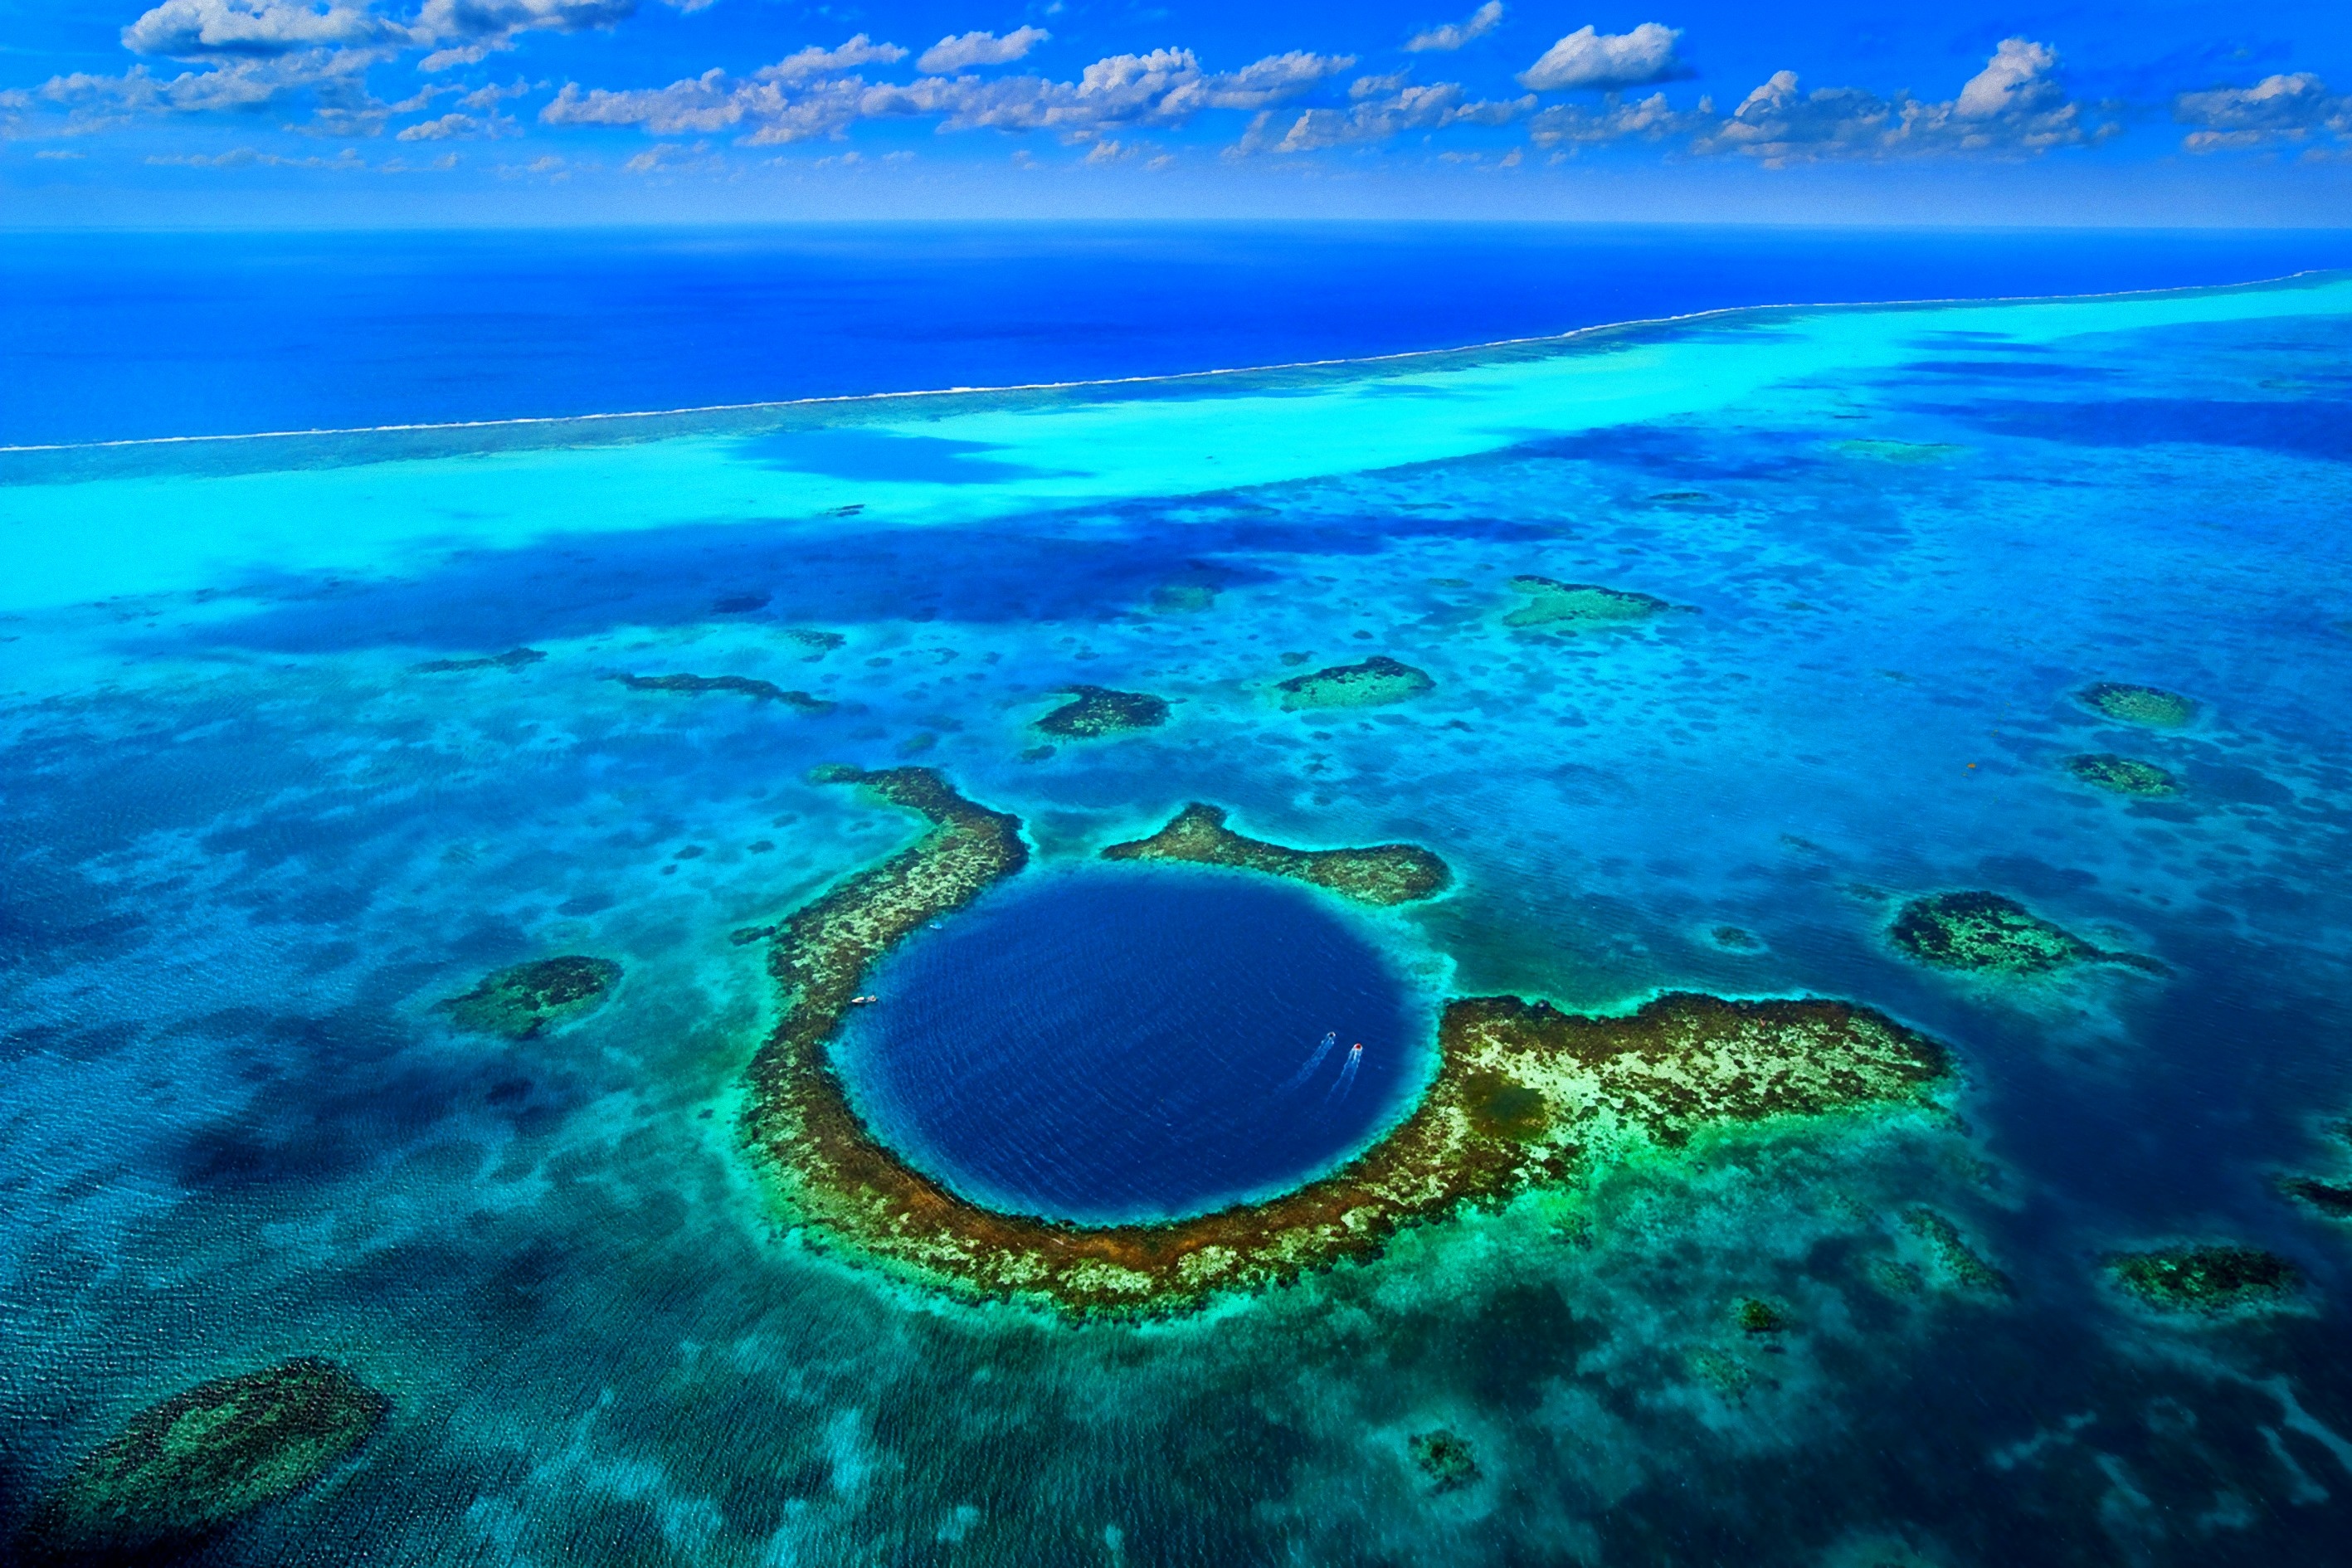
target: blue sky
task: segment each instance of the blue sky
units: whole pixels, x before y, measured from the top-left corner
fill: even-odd
[[[820,5],[740,0],[0,0],[0,223],[398,223],[923,216],[1399,216],[2007,223],[2352,224],[2352,5],[2291,0],[2240,6],[2168,0],[2031,5],[1588,5],[1352,0],[1344,5],[908,3]]]

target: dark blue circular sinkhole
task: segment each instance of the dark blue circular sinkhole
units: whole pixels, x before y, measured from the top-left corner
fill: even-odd
[[[1262,876],[1206,870],[1092,867],[1024,876],[908,941],[866,982],[878,1001],[856,1011],[833,1052],[856,1110],[904,1160],[970,1200],[992,1208],[1099,1226],[1180,1218],[1270,1196],[1318,1176],[1363,1148],[1425,1081],[1426,1034],[1405,984],[1366,931],[1321,895]]]

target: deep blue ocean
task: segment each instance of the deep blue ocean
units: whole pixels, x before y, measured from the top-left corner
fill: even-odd
[[[314,1564],[1654,1564],[1786,1568],[2265,1568],[2352,1562],[2352,1223],[2297,1192],[2352,1179],[2352,234],[1983,234],[1340,226],[0,237],[0,1543],[144,1408],[290,1357],[328,1357],[386,1396],[382,1426],[310,1480],[144,1556],[222,1568]],[[1852,1000],[1942,1041],[1956,1068],[1939,1108],[1743,1126],[1404,1233],[1375,1257],[1156,1321],[1074,1321],[1024,1299],[971,1301],[806,1224],[744,1142],[749,1067],[782,1007],[763,932],[918,841],[920,820],[824,770],[923,767],[1021,826],[1027,868],[873,964],[831,1064],[879,1140],[976,1201],[1084,1224],[1198,1211],[1305,1182],[1381,1140],[1423,1090],[1446,999],[1501,995],[1618,1014],[1666,992]],[[1451,868],[1442,894],[1381,908],[1259,874],[1104,859],[1200,802],[1255,839],[1307,849],[1414,844]],[[1891,937],[1908,900],[1988,891],[2128,959],[2007,977],[1926,966]],[[2114,1255],[2196,1247],[2262,1248],[2292,1283],[2230,1310],[2162,1312],[2118,1286]],[[563,955],[617,966],[602,1004],[535,1031],[470,1032],[450,1002],[509,966]],[[1426,679],[1379,706],[1300,706],[1286,681],[1381,655]],[[1530,577],[1648,595],[1667,611],[1602,626],[1529,618]],[[1082,687],[1162,698],[1164,723],[1086,737],[1040,724]],[[2099,788],[2084,756],[2161,768],[2165,794]],[[2101,682],[2176,692],[2177,709],[2101,709]],[[853,395],[644,421],[583,416]]]
[[[1294,226],[840,225],[816,228],[390,234],[17,234],[0,243],[0,445],[553,416],[887,392],[1159,374],[1440,349],[1736,306],[2065,294],[2242,282],[2352,263],[2352,232],[1849,232],[1804,229],[1323,223]]]

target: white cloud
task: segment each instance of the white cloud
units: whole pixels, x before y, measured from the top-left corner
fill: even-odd
[[[1440,25],[1414,35],[1404,47],[1408,52],[1455,51],[1494,29],[1501,21],[1505,9],[1501,0],[1487,0],[1463,22]]]
[[[1659,82],[1685,73],[1674,49],[1681,30],[1645,21],[1624,35],[1600,35],[1591,24],[1560,38],[1517,79],[1523,87],[1540,91],[1588,88],[1616,88]]]
[[[922,77],[907,83],[869,83],[858,75],[825,75],[808,59],[895,58],[891,46],[868,46],[861,36],[837,51],[806,51],[743,79],[717,69],[657,89],[614,91],[567,84],[540,115],[547,124],[638,125],[655,135],[735,132],[745,142],[761,146],[841,134],[860,120],[937,116],[946,130],[1054,131],[1082,141],[1129,123],[1175,124],[1212,109],[1260,109],[1296,96],[1352,64],[1352,58],[1297,52],[1265,58],[1234,72],[1206,73],[1190,50],[1168,49],[1105,58],[1087,66],[1076,82],[1038,78]]]
[[[862,31],[831,50],[814,46],[803,48],[780,61],[755,73],[756,79],[777,81],[796,81],[856,69],[866,65],[896,63],[908,52],[902,47],[890,43],[876,44]]]
[[[406,142],[461,138],[497,137],[520,134],[520,127],[511,116],[494,113],[485,118],[461,112],[452,112],[406,127],[398,133],[396,140]]]
[[[2059,56],[2047,45],[2015,37],[2002,42],[1984,69],[1968,82],[1954,101],[1925,102],[1903,92],[1885,100],[1859,88],[1833,88],[1801,93],[1796,73],[1780,70],[1748,95],[1730,117],[1698,137],[1693,147],[1700,153],[1735,152],[1759,158],[1770,164],[1842,157],[1880,157],[1915,153],[1965,152],[2015,155],[2102,140],[2120,129],[2112,123],[2086,126],[2079,105],[2070,101],[2054,76]]]
[[[365,3],[355,5],[338,0],[318,6],[302,0],[163,0],[122,30],[121,42],[135,54],[184,58],[271,56],[325,47],[407,44],[413,40],[409,29],[373,14]]]
[[[413,30],[420,42],[436,42],[441,45],[419,62],[419,68],[431,72],[480,61],[492,52],[512,47],[516,35],[533,30],[576,32],[613,26],[635,13],[638,0],[425,0]]]
[[[2183,146],[2195,153],[2253,148],[2278,142],[2305,142],[2318,132],[2352,139],[2352,96],[2333,95],[2319,76],[2308,72],[2273,75],[2246,89],[2221,89],[2179,95],[2174,103],[2175,121],[2196,128],[2184,135]]]
[[[1352,107],[1347,110],[1318,108],[1307,109],[1283,126],[1271,112],[1263,113],[1254,121],[1234,151],[1238,153],[1297,154],[1342,145],[1380,142],[1409,131],[1433,131],[1459,123],[1499,125],[1532,110],[1537,102],[1532,95],[1515,100],[1469,100],[1459,83],[1444,83],[1418,86],[1404,83],[1401,76],[1361,78],[1351,88]]]
[[[189,154],[152,155],[143,160],[150,165],[222,169],[252,166],[350,170],[366,166],[355,152],[347,149],[335,157],[310,156],[296,158],[259,151],[247,145],[214,155]]]
[[[1703,99],[1697,111],[1676,111],[1662,91],[1628,104],[1611,95],[1598,110],[1576,105],[1553,105],[1534,115],[1529,121],[1529,138],[1538,147],[1570,148],[1636,140],[1655,142],[1671,135],[1691,134],[1717,125],[1710,102]]]
[[[2063,104],[2063,89],[2050,77],[2059,59],[2054,47],[2016,37],[2001,40],[1986,68],[1964,85],[1953,107],[1953,113],[1963,119],[1984,120],[2030,113]]]
[[[975,31],[943,38],[917,59],[917,68],[926,74],[949,75],[976,67],[1006,64],[1023,58],[1037,45],[1051,37],[1047,30],[1033,26],[1025,26],[1001,37],[990,32]]]

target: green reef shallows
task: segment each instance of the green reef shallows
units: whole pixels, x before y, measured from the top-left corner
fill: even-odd
[[[1431,898],[1451,884],[1451,868],[1434,853],[1414,845],[1394,844],[1356,848],[1302,850],[1248,837],[1226,827],[1223,809],[1194,802],[1150,838],[1111,845],[1102,851],[1103,858],[1176,861],[1244,868],[1307,882],[1371,905],[1394,905]]]
[[[1328,668],[1277,682],[1281,706],[1286,710],[1386,705],[1410,700],[1433,690],[1436,682],[1425,672],[1383,655],[1376,655],[1359,663]]]
[[[1975,1251],[1954,1222],[1934,1210],[1922,1206],[1906,1210],[1902,1217],[1904,1226],[1925,1243],[1950,1280],[1963,1289],[2000,1295],[2012,1293],[2009,1279]]]
[[[1167,721],[1171,710],[1168,701],[1152,694],[1123,691],[1092,685],[1076,685],[1064,689],[1074,700],[1036,720],[1035,728],[1056,736],[1087,739],[1159,727]]]
[[[782,689],[767,680],[734,675],[709,677],[689,674],[650,676],[622,674],[610,678],[631,689],[688,693],[730,692],[746,696],[759,702],[780,701],[804,713],[820,714],[833,710],[834,703],[802,690]]]
[[[2100,682],[2086,687],[2076,694],[2080,702],[2101,714],[2118,721],[2149,727],[2172,729],[2184,727],[2194,720],[2198,705],[2189,698],[2161,689],[2126,683]]]
[[[2062,763],[2076,780],[2116,793],[2142,796],[2162,796],[2179,793],[2179,783],[2167,770],[2147,762],[2111,753],[2070,755]]]
[[[166,1561],[195,1550],[249,1513],[302,1491],[367,1441],[391,1409],[388,1398],[332,1361],[305,1355],[252,1373],[210,1381],[141,1411],[118,1435],[88,1455],[34,1510],[16,1543],[21,1562],[45,1563]]]
[[[2147,1306],[2169,1312],[2213,1314],[2274,1304],[2292,1295],[2300,1286],[2300,1274],[2292,1263],[2263,1249],[2237,1245],[2197,1245],[2144,1252],[2114,1254],[2103,1260],[2110,1275],[2122,1289]]]
[[[531,1037],[583,1016],[600,1006],[623,973],[620,964],[608,959],[566,955],[514,965],[487,976],[470,992],[437,1004],[461,1029],[517,1039]]]
[[[1522,574],[1510,579],[1509,587],[1528,599],[1503,617],[1506,625],[1516,627],[1555,626],[1569,628],[1627,624],[1642,621],[1677,608],[1667,601],[1646,595],[1591,584],[1563,583],[1541,576]]]
[[[2047,973],[2085,961],[2109,961],[2155,969],[2154,961],[2101,949],[1998,894],[1973,890],[1942,893],[1913,900],[1903,907],[1890,931],[1891,939],[1905,953],[1929,965],[1978,973],[2023,975]]]
[[[1380,1252],[1399,1229],[1445,1219],[1465,1205],[1499,1205],[1537,1186],[1584,1182],[1647,1151],[1675,1152],[1708,1129],[1842,1112],[1924,1107],[1951,1071],[1944,1047],[1864,1007],[1826,1000],[1738,1002],[1696,994],[1664,994],[1625,1016],[1578,1016],[1507,995],[1450,1001],[1439,1019],[1437,1074],[1418,1105],[1388,1136],[1338,1172],[1265,1202],[1161,1224],[1088,1227],[989,1210],[918,1173],[876,1137],[852,1110],[827,1054],[870,967],[905,936],[1023,869],[1029,858],[1017,818],[971,803],[933,770],[827,768],[819,781],[862,784],[931,825],[915,845],[839,883],[778,925],[769,966],[782,993],[782,1019],[752,1061],[745,1131],[790,1222],[853,1253],[964,1296],[1025,1299],[1069,1313],[1166,1313]]]
[[[1449,1429],[1441,1428],[1411,1436],[1407,1447],[1415,1464],[1431,1482],[1433,1490],[1441,1493],[1460,1489],[1475,1482],[1481,1474],[1468,1442]]]

